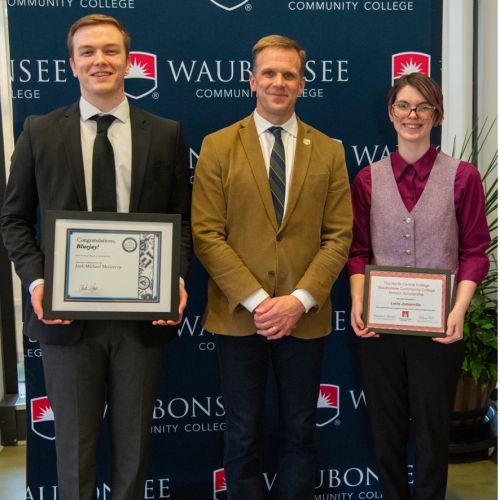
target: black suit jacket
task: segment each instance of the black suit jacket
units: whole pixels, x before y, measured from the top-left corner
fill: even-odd
[[[0,219],[5,246],[25,289],[35,280],[44,277],[44,251],[45,245],[43,230],[40,239],[35,233],[36,224],[43,228],[47,209],[87,211],[83,164],[81,146],[79,104],[75,104],[55,110],[44,116],[31,116],[27,118],[13,154],[10,175]],[[190,191],[188,159],[179,123],[154,115],[130,105],[132,148],[132,169],[130,203],[130,212],[154,213],[182,213],[181,260],[181,275],[185,274],[191,251],[191,243],[189,217],[190,207]],[[77,342],[84,328],[91,327],[92,322],[74,321],[70,326],[47,326],[37,319],[28,302],[25,313],[25,334],[44,343],[55,344],[71,344]],[[143,330],[145,342],[155,342],[172,335],[174,327],[153,327],[149,321],[137,321],[137,328]]]

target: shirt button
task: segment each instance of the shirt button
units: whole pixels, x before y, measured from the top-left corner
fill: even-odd
[[[410,239],[411,235],[407,233],[407,234],[404,235],[404,238],[409,239]]]
[[[411,223],[412,221],[413,220],[409,217],[408,216],[405,220],[406,223]]]
[[[411,251],[412,250],[409,249],[405,250],[405,253],[408,255],[412,254],[411,253]]]

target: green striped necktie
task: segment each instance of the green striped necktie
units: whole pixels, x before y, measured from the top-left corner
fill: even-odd
[[[268,129],[274,136],[275,140],[271,154],[270,161],[269,177],[272,197],[278,224],[280,225],[282,221],[284,213],[285,194],[286,184],[286,168],[284,147],[281,134],[283,127],[273,126]]]

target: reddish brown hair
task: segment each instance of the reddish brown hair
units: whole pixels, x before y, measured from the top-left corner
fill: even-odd
[[[440,86],[431,78],[421,73],[416,72],[410,74],[404,75],[399,78],[389,92],[388,97],[388,110],[390,115],[392,116],[392,105],[395,101],[399,92],[407,85],[414,87],[417,91],[421,93],[427,102],[431,105],[435,107],[434,118],[434,126],[440,125],[442,123],[444,116],[443,95]]]

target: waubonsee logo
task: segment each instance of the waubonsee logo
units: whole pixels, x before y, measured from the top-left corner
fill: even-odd
[[[225,472],[223,468],[213,471],[213,500],[225,500],[227,497],[227,486],[226,481]]]
[[[249,0],[211,0],[209,1],[218,7],[227,11],[230,11],[235,10],[239,8],[248,3]]]
[[[54,414],[49,400],[47,396],[40,397],[31,399],[31,427],[34,433],[43,438],[49,440],[55,440],[54,418]]]
[[[157,59],[155,54],[144,52],[135,51],[130,53],[130,66],[128,74],[125,76],[126,84],[125,94],[129,97],[135,99],[139,99],[152,93],[157,87]]]
[[[339,405],[340,401],[339,392],[339,386],[330,384],[320,384],[320,391],[317,406],[317,420],[316,427],[322,427],[334,421],[339,415]]]
[[[403,52],[392,55],[392,85],[394,85],[396,79],[404,75],[419,72],[427,76],[430,76],[430,69],[431,57],[429,54],[418,52]]]

